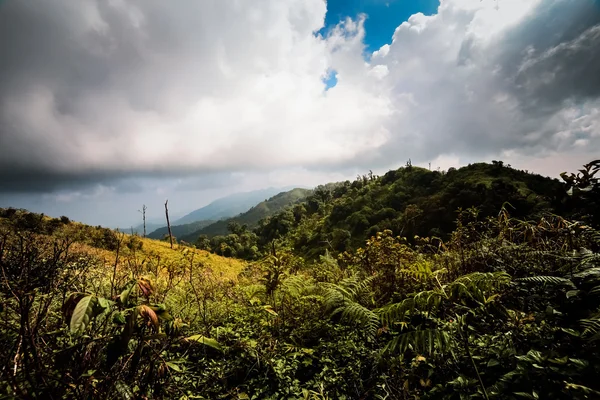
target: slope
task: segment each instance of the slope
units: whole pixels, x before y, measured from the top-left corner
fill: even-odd
[[[172,234],[177,238],[180,238],[191,234],[207,226],[216,222],[217,221],[211,220],[203,220],[181,225],[176,225],[171,227]],[[153,239],[161,239],[167,235],[168,235],[168,229],[165,225],[151,232],[147,237]]]
[[[186,241],[193,242],[201,235],[214,236],[228,234],[228,225],[231,223],[236,223],[240,225],[245,225],[251,229],[257,226],[258,222],[263,219],[279,212],[287,207],[304,199],[312,192],[308,189],[296,188],[289,191],[279,193],[267,200],[261,202],[238,216],[224,220],[218,221],[181,238]]]
[[[224,257],[204,251],[176,244],[172,250],[169,243],[114,231],[108,228],[96,227],[74,222],[65,217],[53,218],[23,210],[0,208],[0,233],[4,234],[17,232],[25,238],[29,235],[35,235],[35,241],[41,243],[57,241],[64,241],[72,251],[87,255],[96,261],[98,277],[107,277],[115,267],[119,271],[133,268],[136,271],[154,267],[153,275],[157,278],[163,279],[162,273],[168,273],[170,268],[182,268],[200,262],[205,270],[209,270],[221,280],[236,281],[238,274],[248,265],[243,261]]]
[[[263,189],[249,192],[237,193],[218,199],[205,206],[194,211],[172,222],[172,226],[181,225],[204,220],[217,220],[232,217],[246,211],[251,207],[268,198],[287,189],[272,188]]]
[[[381,176],[365,175],[352,182],[348,181],[335,185],[317,187],[302,205],[302,210],[285,211],[273,216],[255,231],[263,248],[275,239],[290,247],[299,254],[313,259],[326,251],[342,252],[362,246],[366,239],[386,229],[412,240],[416,236],[436,236],[445,239],[456,228],[457,210],[477,207],[480,216],[495,216],[504,205],[517,218],[527,218],[546,211],[557,212],[563,209],[566,203],[564,185],[557,180],[514,169],[498,161],[491,164],[479,163],[457,169],[451,168],[447,171],[433,171],[409,165]]]

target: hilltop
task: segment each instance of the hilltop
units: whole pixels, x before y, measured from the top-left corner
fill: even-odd
[[[292,210],[286,210],[265,220],[256,230],[259,242],[266,246],[273,240],[281,240],[301,255],[312,257],[325,254],[325,250],[337,253],[358,248],[371,236],[388,229],[397,234],[411,239],[415,236],[433,236],[445,239],[456,228],[457,210],[477,207],[480,217],[496,216],[502,207],[506,207],[517,218],[530,218],[545,212],[563,212],[569,201],[564,184],[557,180],[515,169],[500,162],[490,164],[480,163],[446,171],[433,171],[409,165],[379,176],[371,174],[360,176],[353,182],[347,181],[333,185],[317,187],[307,199]]]

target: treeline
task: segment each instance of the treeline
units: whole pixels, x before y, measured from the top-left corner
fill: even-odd
[[[9,227],[14,231],[42,235],[58,235],[69,238],[69,240],[87,244],[93,247],[111,251],[115,251],[121,243],[132,249],[140,249],[143,245],[138,235],[130,235],[126,237],[117,231],[100,226],[91,226],[72,221],[67,217],[54,218],[41,214],[30,212],[28,210],[11,208],[0,208],[0,220],[4,227]]]
[[[251,231],[247,229],[232,231],[227,235],[213,237],[205,236],[195,239],[195,245],[222,255],[255,259],[269,252],[273,241],[277,241],[278,245],[290,248],[297,254],[314,260],[327,251],[337,254],[360,247],[366,239],[381,231],[390,230],[412,241],[415,236],[428,236],[447,239],[456,226],[456,210],[477,207],[483,217],[497,215],[499,209],[505,205],[516,218],[533,218],[548,212],[571,216],[582,206],[567,194],[567,188],[564,182],[515,169],[498,161],[489,164],[479,163],[457,169],[451,168],[447,171],[433,171],[408,164],[400,169],[390,171],[381,177],[370,173],[353,180],[317,187],[305,200],[259,222],[258,226]]]

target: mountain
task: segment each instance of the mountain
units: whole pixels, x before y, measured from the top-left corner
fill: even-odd
[[[213,220],[204,220],[202,221],[198,221],[187,224],[171,226],[172,235],[176,238],[180,238],[191,234],[211,224],[216,222]],[[153,239],[162,239],[166,235],[168,235],[168,229],[165,225],[149,233],[146,237]]]
[[[413,241],[415,237],[435,236],[446,240],[457,225],[458,211],[477,206],[479,218],[497,216],[503,206],[514,217],[526,220],[550,211],[562,215],[568,212],[569,201],[564,184],[557,180],[515,169],[499,161],[491,164],[479,163],[457,169],[451,168],[446,172],[433,171],[409,165],[381,176],[361,176],[353,182],[348,181],[334,185],[317,187],[309,197],[294,212],[287,210],[272,216],[255,231],[258,237],[258,245],[265,247],[274,239],[284,242],[299,255],[310,258],[316,258],[327,250],[337,253],[352,250],[364,245],[366,239],[388,229],[394,233]]]
[[[148,233],[152,232],[164,226],[165,225],[164,223],[154,222],[146,222],[146,233],[148,237]],[[143,223],[138,225],[133,227],[133,232],[138,234],[139,235],[143,235],[144,229]],[[125,231],[130,232],[130,230],[125,229]]]
[[[250,229],[256,227],[259,221],[269,216],[276,214],[289,206],[299,202],[306,198],[311,193],[311,189],[295,188],[292,190],[281,192],[270,198],[259,203],[245,212],[235,217],[218,221],[180,238],[186,241],[195,242],[200,235],[215,236],[228,234],[228,225],[231,223],[237,223],[240,225],[245,225]]]
[[[207,205],[188,214],[172,222],[172,226],[188,224],[193,222],[209,220],[218,220],[235,216],[246,211],[260,202],[273,196],[283,191],[291,189],[293,187],[283,188],[274,188],[270,188],[247,192],[233,194],[216,200]]]

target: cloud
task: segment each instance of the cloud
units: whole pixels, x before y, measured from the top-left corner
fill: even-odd
[[[415,15],[396,29],[391,42],[372,54],[365,54],[364,15],[346,19],[324,37],[314,33],[322,29],[327,5],[321,0],[258,0],[253,2],[143,1],[8,0],[0,5],[0,170],[0,191],[53,191],[101,184],[117,191],[138,190],[118,182],[151,177],[180,177],[183,184],[217,186],[243,171],[269,172],[299,169],[325,174],[350,168],[381,169],[404,163],[409,157],[416,161],[483,158],[505,154],[524,159],[586,149],[588,154],[600,150],[599,102],[600,38],[600,9],[592,0],[504,0],[498,3],[490,0],[445,0],[434,16]],[[336,70],[337,86],[327,89],[323,79]]]
[[[600,56],[592,48],[600,48],[600,9],[592,1],[501,1],[496,9],[493,2],[457,1],[443,2],[435,16],[416,15],[397,28],[390,48],[383,48],[372,58],[372,64],[388,66],[390,73],[382,83],[391,88],[396,112],[387,128],[396,130],[381,158],[388,158],[402,149],[413,154],[413,159],[432,159],[442,154],[459,154],[461,158],[494,156],[513,149],[526,157],[536,157],[552,152],[566,152],[579,138],[589,140],[591,154],[600,148],[598,124],[599,89],[597,71],[600,66]]]

